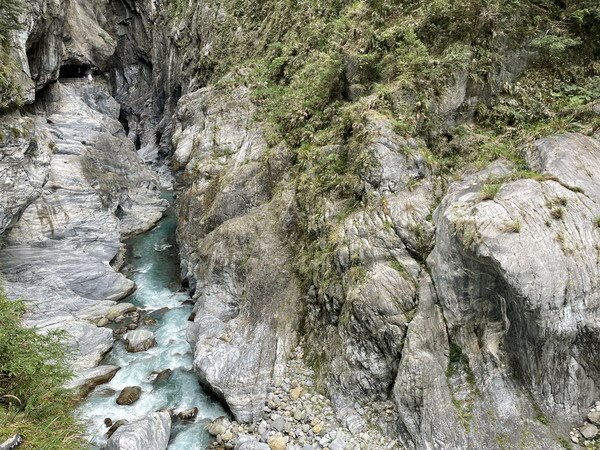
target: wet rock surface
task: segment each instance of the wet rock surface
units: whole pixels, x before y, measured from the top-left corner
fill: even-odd
[[[65,388],[78,390],[80,396],[84,396],[97,386],[106,383],[110,381],[120,369],[120,367],[111,365],[101,365],[83,371],[75,376],[75,377],[66,384]]]
[[[171,428],[171,418],[169,412],[157,412],[143,418],[121,425],[112,435],[108,440],[107,446],[107,450],[165,450],[168,444]]]
[[[154,335],[151,331],[145,330],[135,330],[127,333],[124,338],[126,342],[127,351],[132,352],[138,352],[145,351],[152,347],[156,345],[156,341]]]
[[[131,386],[123,388],[116,401],[120,405],[130,405],[136,402],[140,398],[142,391],[141,387],[137,386]]]

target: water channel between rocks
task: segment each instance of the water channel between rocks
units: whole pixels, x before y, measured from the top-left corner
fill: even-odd
[[[103,363],[122,367],[109,383],[98,386],[78,409],[78,415],[88,423],[88,438],[97,449],[106,443],[106,427],[103,420],[108,417],[115,421],[121,419],[133,420],[158,410],[168,408],[183,409],[198,407],[199,413],[195,422],[174,425],[168,450],[205,449],[212,441],[211,437],[205,430],[206,421],[226,414],[221,405],[204,392],[192,370],[192,354],[190,346],[186,340],[186,329],[193,306],[181,304],[190,298],[185,292],[179,292],[179,268],[175,242],[176,218],[171,207],[156,227],[148,232],[132,238],[127,242],[130,258],[131,278],[137,285],[137,291],[125,300],[148,312],[155,311],[156,323],[152,325],[140,325],[139,329],[147,329],[155,333],[157,346],[144,352],[128,353],[122,340],[117,341]],[[139,386],[143,389],[140,399],[130,407],[117,405],[116,398],[121,389],[128,386]],[[150,377],[153,372],[159,372],[166,369],[173,371],[169,379],[163,382],[153,383]],[[116,392],[106,396],[107,388]]]

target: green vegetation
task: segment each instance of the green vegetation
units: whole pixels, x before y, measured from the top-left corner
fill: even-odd
[[[559,442],[561,446],[567,450],[572,450],[573,448],[571,441],[567,438],[563,436],[562,435],[559,439]]]
[[[512,220],[507,222],[503,224],[503,229],[505,232],[512,233],[520,233],[521,229],[521,224],[520,220],[516,219],[517,220]]]
[[[564,216],[564,209],[567,205],[567,199],[563,197],[559,197],[546,201],[546,205],[550,210],[550,215],[553,219],[557,220],[561,220]]]
[[[379,170],[377,159],[372,156],[370,126],[375,120],[387,123],[399,137],[414,139],[416,146],[398,151],[423,155],[440,189],[435,189],[438,201],[449,182],[471,168],[479,169],[502,157],[515,167],[510,174],[486,181],[481,199],[492,200],[504,184],[523,178],[544,181],[554,178],[537,173],[527,166],[524,149],[536,138],[562,131],[591,132],[600,122],[589,105],[600,97],[600,7],[595,0],[568,2],[568,6],[553,0],[323,0],[228,0],[219,3],[220,11],[209,11],[212,2],[205,3],[201,13],[194,1],[171,0],[170,18],[186,28],[177,43],[199,85],[214,84],[225,90],[241,85],[248,86],[260,113],[258,119],[267,125],[269,144],[274,147],[284,142],[292,149],[294,166],[288,174],[297,199],[296,268],[305,285],[315,284],[319,292],[339,296],[354,283],[361,283],[368,268],[357,262],[342,270],[336,257],[345,246],[344,231],[359,210],[387,212],[387,200],[371,194],[365,175]],[[466,218],[455,223],[457,235],[467,247],[482,239],[475,222]],[[406,230],[418,238],[417,260],[425,262],[432,243],[421,229]],[[458,407],[468,427],[470,401],[466,399]],[[516,220],[506,224],[506,232],[520,233],[522,224]],[[325,365],[322,353],[311,356],[318,373]],[[200,17],[219,17],[217,26],[201,24]],[[464,365],[455,361],[449,365],[449,375]],[[384,218],[384,231],[394,233],[394,226]],[[389,265],[404,275],[406,270],[393,263]]]
[[[549,424],[549,420],[547,416],[546,416],[538,405],[534,403],[534,416],[535,420],[536,420],[544,425],[548,425]]]
[[[446,372],[446,376],[448,380],[448,384],[451,390],[453,404],[464,428],[469,432],[470,428],[470,423],[473,416],[473,406],[475,398],[481,393],[476,386],[476,380],[470,365],[468,356],[464,354],[459,345],[454,342],[450,342],[449,347],[448,364]]]
[[[483,200],[490,200],[494,199],[497,194],[500,190],[502,186],[502,184],[498,183],[489,183],[484,184],[481,190],[480,197]]]
[[[463,353],[461,348],[455,342],[450,342],[449,347],[449,357],[446,375],[449,378],[462,371],[466,374],[466,378],[470,385],[475,385],[475,378],[473,373],[470,367],[469,360],[468,356]]]
[[[21,106],[22,98],[22,93],[15,77],[20,71],[16,66],[10,53],[10,37],[12,32],[19,28],[18,16],[22,13],[24,6],[22,0],[0,0],[0,111],[11,106]]]
[[[80,427],[72,416],[74,401],[61,386],[70,376],[65,360],[65,355],[61,342],[62,334],[54,332],[43,334],[34,329],[22,326],[20,321],[26,309],[22,302],[9,300],[0,289],[0,369],[0,443],[17,432],[22,434],[25,440],[24,449],[58,450],[84,448],[79,433]]]
[[[295,152],[295,180],[300,213],[299,272],[308,283],[316,274],[328,284],[341,282],[332,260],[338,240],[338,226],[321,223],[326,204],[339,204],[333,217],[341,224],[358,207],[372,207],[361,185],[361,175],[376,165],[368,147],[367,123],[375,117],[386,119],[400,136],[415,137],[423,144],[419,149],[441,180],[462,174],[467,167],[481,167],[498,158],[509,159],[516,169],[508,178],[542,178],[528,169],[521,148],[533,139],[556,131],[573,130],[588,132],[600,122],[587,105],[600,96],[600,26],[600,8],[595,1],[572,2],[567,8],[552,0],[415,0],[401,1],[357,0],[350,2],[338,0],[229,0],[223,3],[218,26],[190,29],[178,43],[201,83],[216,83],[224,89],[243,84],[249,87],[261,112],[259,117],[270,126],[269,142],[274,146],[284,140]],[[171,0],[170,20],[185,22],[197,11],[194,2]],[[476,101],[464,103],[450,119],[444,105],[455,96],[462,84]],[[482,190],[483,199],[493,199],[503,182],[492,182]],[[211,42],[211,52],[199,51],[206,42]],[[467,229],[467,241],[477,237]],[[423,260],[427,257],[428,246],[423,246]]]

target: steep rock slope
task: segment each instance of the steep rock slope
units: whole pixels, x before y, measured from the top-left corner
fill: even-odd
[[[598,256],[598,188],[595,175],[600,159],[600,146],[598,140],[578,134],[565,134],[538,140],[528,153],[530,164],[542,175],[533,179],[510,181],[506,166],[498,165],[452,186],[435,214],[436,245],[428,260],[454,353],[448,387],[444,391],[446,399],[452,397],[468,422],[483,434],[491,421],[499,426],[496,430],[521,430],[518,435],[503,433],[503,440],[511,445],[539,445],[538,430],[545,428],[531,418],[542,417],[544,411],[555,420],[568,422],[571,417],[582,416],[598,396],[597,338],[598,314],[597,284]],[[416,388],[424,389],[423,395],[441,395],[423,383],[414,384],[413,376],[423,371],[403,359],[395,388],[397,401],[406,409],[410,404],[405,396]],[[420,443],[433,423],[422,415],[420,426],[410,430],[414,440]],[[482,435],[473,434],[467,438],[455,436],[456,445],[483,445]],[[498,182],[499,190],[492,199],[482,196],[482,185]],[[433,365],[444,367],[438,355]],[[430,438],[436,439],[436,430]]]
[[[25,298],[33,304],[26,323],[47,328],[64,328],[73,338],[78,349],[73,355],[79,361],[75,364],[84,368],[92,367],[112,345],[111,330],[96,327],[92,320],[105,314],[115,301],[127,296],[135,287],[133,283],[115,271],[109,264],[121,249],[121,236],[147,229],[161,217],[164,204],[158,197],[156,176],[147,168],[135,153],[132,143],[124,136],[121,124],[117,120],[119,108],[102,85],[74,81],[64,84],[55,84],[45,93],[46,119],[30,119],[33,135],[43,135],[49,137],[49,174],[37,196],[24,208],[17,223],[6,233],[0,259],[7,291],[12,296]],[[18,182],[13,189],[22,192]],[[44,149],[40,147],[39,154],[43,155]]]
[[[106,314],[116,301],[131,293],[136,286],[109,265],[121,250],[123,236],[149,229],[161,216],[166,203],[159,198],[159,180],[136,153],[133,142],[126,137],[120,118],[120,106],[112,96],[106,82],[99,80],[89,82],[83,78],[87,73],[107,70],[117,42],[107,26],[111,12],[103,2],[30,2],[23,16],[23,27],[14,33],[14,52],[27,78],[21,86],[25,102],[30,103],[26,114],[15,112],[2,116],[3,139],[1,159],[3,187],[1,211],[3,238],[0,260],[6,290],[9,296],[23,298],[31,303],[25,323],[47,329],[64,329],[72,346],[73,366],[77,371],[95,366],[113,343],[111,330],[96,327],[94,320]]]
[[[184,273],[194,288],[196,302],[194,323],[189,330],[188,337],[195,351],[194,366],[202,381],[225,400],[237,418],[244,421],[256,420],[261,416],[267,389],[282,373],[286,355],[297,343],[297,332],[303,309],[300,303],[301,293],[290,262],[293,257],[285,240],[290,205],[289,192],[274,194],[271,189],[290,164],[287,148],[269,149],[261,129],[252,123],[254,110],[245,88],[239,88],[227,98],[217,90],[207,87],[183,97],[179,102],[174,137],[175,161],[185,167],[185,177],[192,181],[181,197],[178,233]]]
[[[170,18],[184,37],[175,43],[194,78],[176,113],[172,149],[187,189],[181,200],[179,240],[184,271],[199,307],[189,338],[196,350],[196,367],[201,379],[224,397],[239,420],[254,420],[265,388],[241,389],[236,379],[249,366],[223,364],[211,371],[212,355],[235,355],[231,361],[241,362],[265,347],[234,336],[241,331],[239,317],[252,317],[245,330],[278,322],[281,297],[265,312],[262,294],[239,296],[254,285],[253,272],[243,272],[239,254],[253,255],[257,236],[274,235],[266,209],[285,219],[285,247],[292,258],[267,269],[271,285],[297,283],[301,296],[284,302],[295,307],[302,326],[297,330],[320,385],[330,395],[340,417],[354,433],[375,426],[410,448],[559,448],[563,433],[597,398],[593,332],[578,330],[576,322],[592,328],[598,317],[592,268],[599,258],[594,250],[594,188],[574,183],[595,170],[594,140],[582,135],[557,134],[525,152],[523,145],[552,132],[574,129],[591,135],[599,124],[590,104],[598,95],[593,61],[598,50],[588,38],[599,30],[586,21],[596,14],[582,5],[473,3],[411,2],[402,5],[360,2],[347,7],[335,2],[293,9],[284,4],[205,1],[173,4]],[[584,233],[580,255],[590,261],[589,276],[572,274],[569,286],[582,276],[581,288],[564,288],[568,275],[554,279],[555,270],[567,270],[563,249],[579,240],[568,233]],[[541,193],[533,206],[527,186],[564,189],[549,209],[550,226],[526,223],[525,216],[547,200]],[[365,423],[360,404],[394,399],[397,420]],[[576,69],[563,79],[554,68],[571,46],[582,49],[571,61]],[[260,362],[261,372],[275,374],[288,351],[270,348],[271,362]],[[557,230],[559,210],[564,200],[573,209],[574,221],[569,230]],[[548,157],[549,141],[558,149],[570,148],[588,162],[570,162],[567,155]],[[263,178],[284,157],[284,171]],[[583,95],[576,100],[563,89],[566,83]],[[244,239],[230,239],[231,232],[245,226]],[[513,203],[499,203],[514,189]],[[582,22],[570,22],[570,14],[578,14]],[[533,253],[538,261],[528,270]]]

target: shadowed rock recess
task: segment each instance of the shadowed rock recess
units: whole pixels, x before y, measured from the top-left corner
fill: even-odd
[[[263,449],[521,449],[600,448],[598,415],[600,394],[600,8],[595,1],[410,0],[406,2],[279,0],[0,0],[0,19],[5,4],[21,4],[18,27],[0,33],[0,269],[6,294],[27,301],[26,326],[64,330],[76,386],[83,394],[116,374],[118,366],[97,366],[116,340],[106,323],[133,305],[116,303],[137,289],[120,271],[126,237],[152,229],[168,206],[160,191],[176,189],[177,239],[183,284],[196,303],[186,332],[199,382],[225,404],[232,415],[207,425],[215,440],[211,448]],[[166,449],[177,423],[171,413],[160,411],[118,427],[107,443],[109,449]],[[157,343],[150,331],[129,332],[130,352],[146,350]]]

